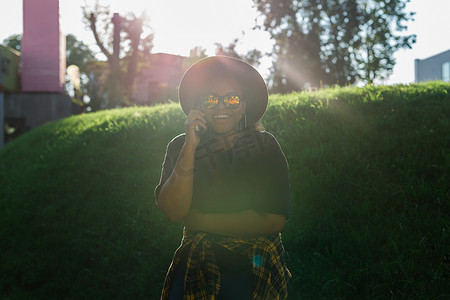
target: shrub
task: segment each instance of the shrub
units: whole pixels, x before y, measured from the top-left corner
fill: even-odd
[[[270,105],[261,123],[277,137],[289,161],[291,178],[291,216],[283,232],[288,265],[293,275],[289,298],[449,298],[449,195],[450,137],[449,132],[450,84],[436,83],[356,88],[338,88],[284,95],[270,95]],[[181,224],[170,224],[157,209],[154,203],[153,189],[158,182],[165,148],[172,137],[182,132],[184,116],[177,103],[146,108],[130,108],[105,111],[73,117],[41,126],[5,146],[0,152],[0,253],[0,294],[7,298],[112,298],[155,299],[159,297],[165,274],[181,236]]]

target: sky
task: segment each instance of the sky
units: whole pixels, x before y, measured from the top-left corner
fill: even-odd
[[[132,11],[139,16],[144,10],[149,17],[149,22],[155,34],[153,53],[163,52],[173,54],[188,56],[190,50],[196,46],[201,46],[206,49],[208,55],[214,55],[216,41],[226,46],[236,38],[241,39],[236,48],[238,53],[243,54],[255,48],[265,53],[271,50],[273,42],[267,32],[254,30],[255,20],[258,15],[251,0],[173,0],[155,1],[133,0],[101,0],[101,5],[110,5],[112,12],[117,12],[121,14]],[[417,42],[409,49],[401,49],[396,52],[395,57],[397,62],[392,75],[384,84],[410,83],[414,81],[414,60],[427,58],[445,51],[450,50],[450,24],[449,20],[450,0],[411,0],[407,5],[406,10],[415,12],[414,21],[408,22],[408,31],[401,34],[417,34]],[[84,4],[85,0],[60,0],[61,27],[64,34],[71,33],[90,46],[92,50],[99,52],[91,32],[87,30],[82,22],[82,14],[80,6]],[[21,33],[23,28],[22,9],[22,0],[2,0],[5,4],[0,4],[0,42],[12,34]],[[258,69],[266,78],[270,64],[270,58],[265,58]],[[88,4],[93,4],[95,0],[86,0]]]

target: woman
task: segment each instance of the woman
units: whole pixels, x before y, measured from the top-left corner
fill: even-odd
[[[165,281],[161,299],[283,299],[287,297],[287,286],[291,275],[285,265],[280,232],[284,226],[289,213],[289,177],[287,161],[276,139],[269,133],[258,129],[258,122],[266,110],[268,99],[267,89],[263,79],[255,69],[243,61],[223,56],[204,58],[190,67],[181,80],[179,92],[180,103],[187,118],[185,122],[185,133],[176,137],[168,144],[159,185],[155,189],[156,203],[170,222],[182,221],[185,226],[181,245],[176,251]]]

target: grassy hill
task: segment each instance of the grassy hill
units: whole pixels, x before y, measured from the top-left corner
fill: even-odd
[[[270,105],[262,123],[280,142],[290,164],[292,202],[290,219],[283,232],[288,264],[293,276],[290,288],[290,299],[351,298],[379,299],[394,298],[449,298],[450,274],[450,84],[436,82],[409,86],[338,88],[285,95],[270,95]],[[184,116],[177,103],[146,108],[126,108],[76,116],[41,126],[0,149],[0,295],[5,299],[37,298],[158,299],[169,263],[181,237],[181,224],[168,223],[154,204],[153,190],[158,181],[166,145],[171,138],[183,131]]]

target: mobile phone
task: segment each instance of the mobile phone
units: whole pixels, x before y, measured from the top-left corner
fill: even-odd
[[[194,128],[195,131],[198,136],[201,137],[204,133],[204,128],[202,126],[198,125],[197,124]],[[202,108],[200,104],[195,107],[196,110],[202,111]]]
[[[196,125],[194,128],[195,132],[198,136],[202,136],[204,131],[204,128],[199,125]]]

